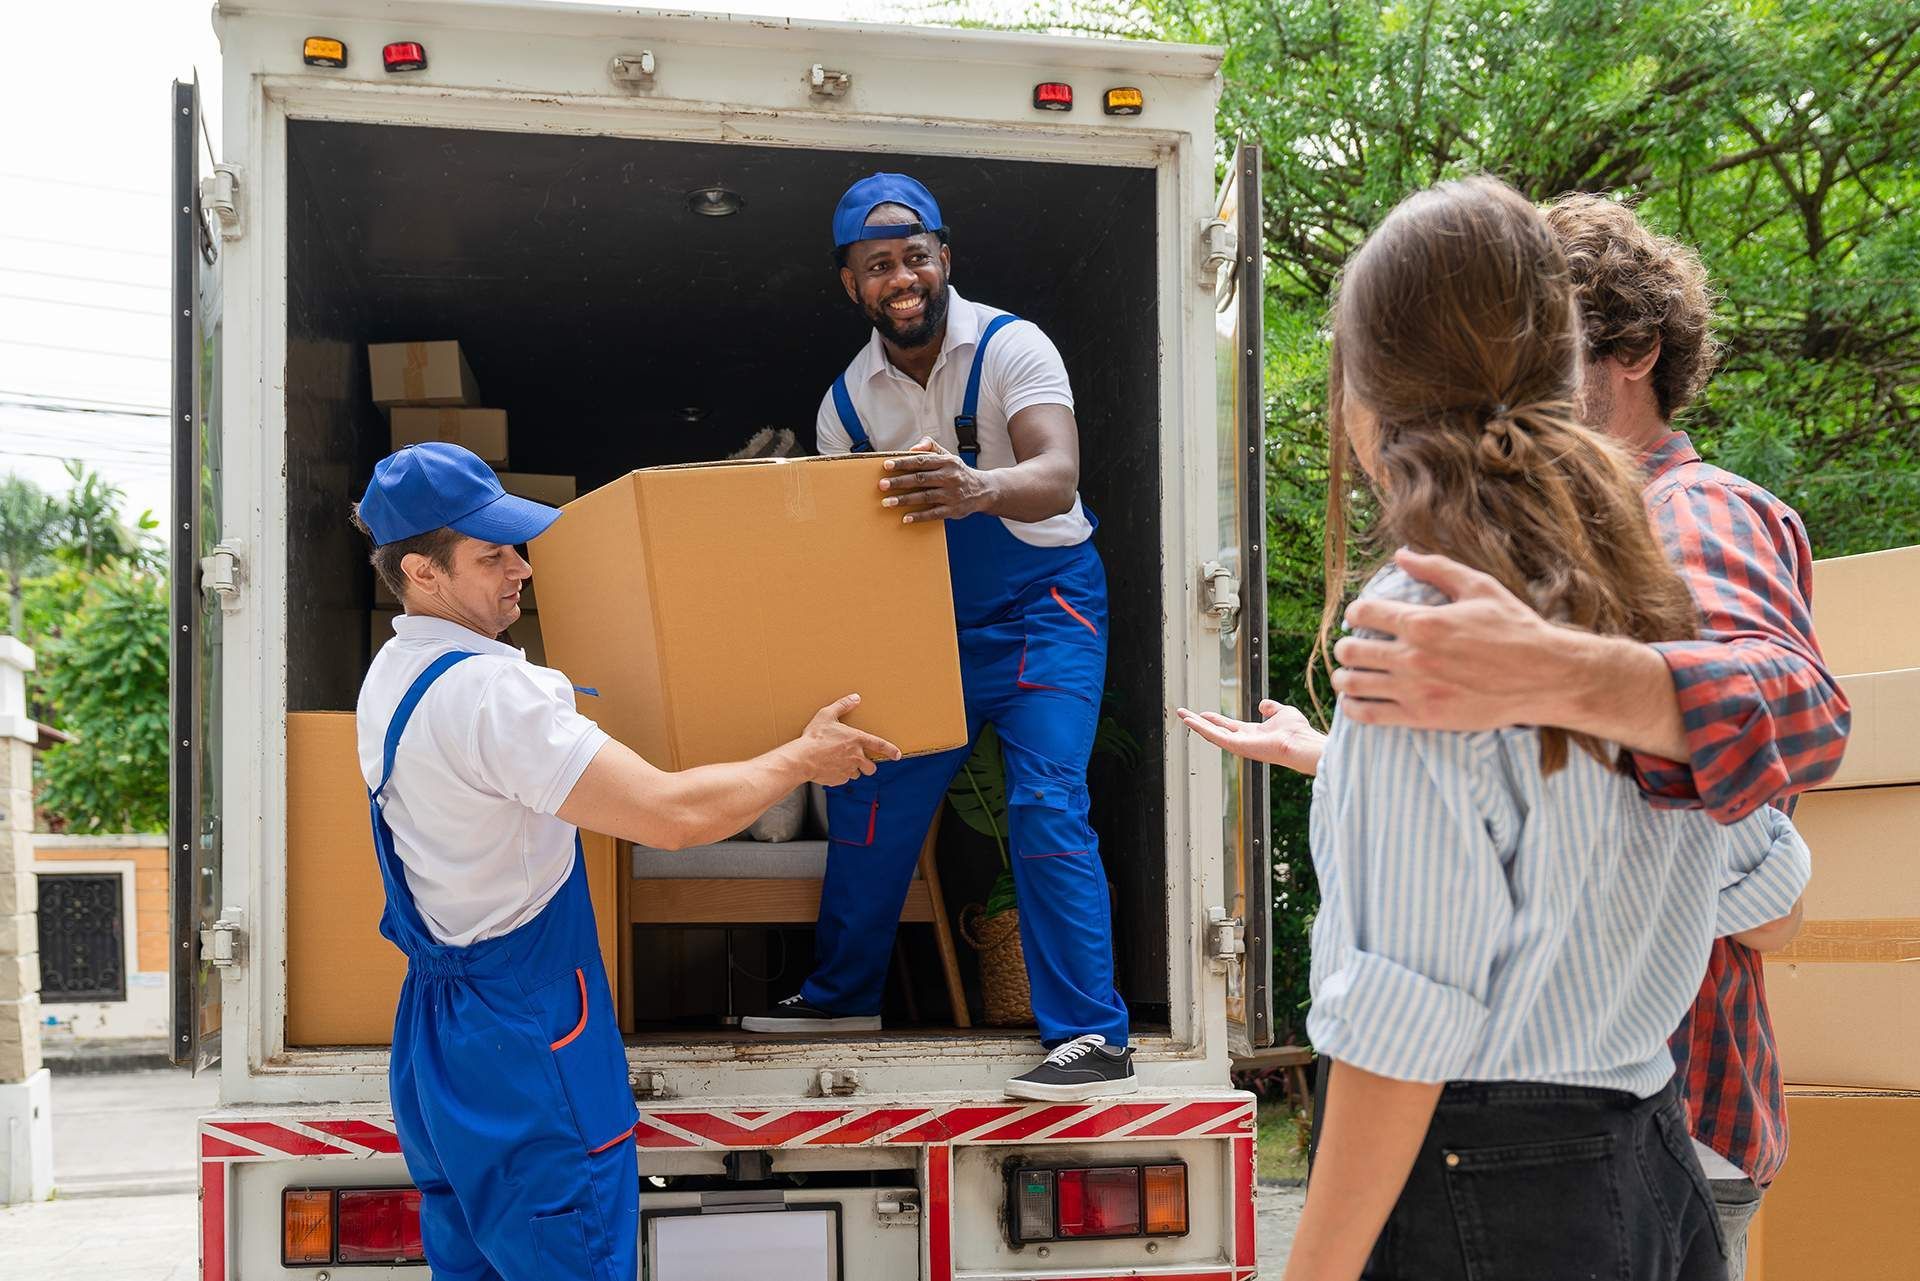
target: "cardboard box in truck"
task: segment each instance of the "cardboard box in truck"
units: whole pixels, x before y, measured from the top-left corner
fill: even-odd
[[[429,441],[443,441],[463,446],[489,464],[503,465],[508,459],[508,424],[506,412],[500,409],[397,406],[390,411],[390,442],[394,450]]]
[[[368,345],[368,353],[373,401],[384,407],[399,405],[424,406],[472,406],[480,404],[479,388],[458,341],[432,341],[377,344]]]
[[[287,1043],[291,1046],[369,1046],[390,1044],[393,1016],[406,966],[405,957],[377,930],[385,896],[370,832],[366,785],[358,766],[355,715],[349,712],[298,712],[288,714],[287,840]],[[582,841],[602,953],[616,991],[623,980],[618,961],[620,871],[613,838],[583,832]]]
[[[575,476],[508,472],[495,472],[505,492],[519,497],[553,506],[563,506],[579,495]]]
[[[1822,785],[1822,789],[1846,789],[1920,783],[1920,696],[1920,667],[1843,676],[1838,679],[1850,702],[1852,721],[1843,759],[1833,775]]]
[[[1791,1156],[1769,1192],[1749,1232],[1747,1281],[1902,1281],[1920,1274],[1920,1216],[1913,1213],[1913,1188],[1920,1183],[1920,1094],[1787,1085],[1785,1089],[1792,1146]]]
[[[1920,545],[1817,561],[1813,568],[1813,601],[1815,628],[1822,653],[1831,671],[1847,675],[1920,667]]]
[[[918,755],[967,743],[944,525],[907,525],[879,503],[882,455],[868,455],[667,467],[634,472],[577,500],[529,549],[541,590],[543,636],[550,664],[599,695],[582,703],[603,727],[658,766],[674,770],[757,755],[797,736],[820,708],[851,692],[864,700],[848,721]]]

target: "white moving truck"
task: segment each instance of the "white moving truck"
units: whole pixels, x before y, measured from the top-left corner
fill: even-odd
[[[802,975],[807,930],[664,931],[682,949],[726,945],[724,966],[674,969],[660,932],[630,926],[621,976],[640,1006],[627,1039],[640,1120],[644,1275],[664,1281],[764,1273],[752,1253],[807,1281],[1145,1277],[1241,1281],[1253,1275],[1253,1098],[1229,1087],[1229,1056],[1268,1040],[1268,850],[1263,779],[1183,735],[1165,710],[1178,702],[1249,714],[1264,685],[1258,157],[1216,142],[1217,49],[480,0],[221,0],[222,136],[202,128],[197,85],[175,85],[175,1052],[222,1077],[222,1107],[201,1125],[203,1278],[426,1276],[387,1099],[384,1045],[317,1043],[299,1034],[300,937],[290,936],[289,723],[353,708],[379,601],[347,508],[390,443],[388,421],[368,394],[367,343],[458,338],[487,397],[511,415],[511,470],[576,477],[583,492],[635,467],[724,457],[762,426],[791,427],[807,444],[821,393],[867,335],[831,270],[829,212],[850,179],[879,168],[913,172],[937,192],[954,232],[955,281],[968,295],[1037,321],[1062,349],[1077,392],[1086,495],[1112,584],[1112,707],[1142,748],[1124,770],[1095,761],[1095,814],[1114,891],[1119,985],[1135,1014],[1140,1094],[1085,1104],[1027,1105],[1002,1098],[1001,1084],[1041,1053],[1033,1032],[889,1010],[888,1032],[835,1041],[749,1037],[729,1017],[737,980]],[[942,828],[938,864],[952,885],[992,873],[958,822]],[[725,997],[701,994],[713,968],[724,969]],[[740,656],[776,668],[805,654]]]

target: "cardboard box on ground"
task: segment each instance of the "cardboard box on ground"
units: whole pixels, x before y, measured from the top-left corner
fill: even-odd
[[[1768,1192],[1749,1234],[1747,1281],[1909,1281],[1920,1274],[1920,1214],[1914,1213],[1913,1189],[1920,1184],[1920,1093],[1825,1088],[1793,1085],[1786,1088],[1791,1154],[1780,1176]]]
[[[385,897],[369,826],[365,783],[358,766],[355,718],[351,712],[297,712],[288,714],[287,965],[287,1044],[294,1047],[388,1045],[406,959],[377,929]],[[620,957],[624,873],[616,842],[608,836],[581,834],[602,955],[622,1009],[630,1009]]]
[[[741,461],[635,471],[580,498],[528,549],[540,587],[542,630],[549,662],[577,684],[599,691],[581,707],[613,735],[661,768],[676,769],[757,755],[797,736],[819,708],[850,692],[864,699],[849,721],[917,755],[966,745],[967,739],[944,525],[905,525],[878,501],[883,455]]]
[[[1822,649],[1852,701],[1853,725],[1845,759],[1829,786],[1801,797],[1794,818],[1812,853],[1814,871],[1804,899],[1805,925],[1790,946],[1766,959],[1768,1002],[1785,1077],[1803,1085],[1920,1090],[1920,918],[1920,736],[1914,732],[1920,701],[1920,547],[1817,562],[1814,594],[1815,626]],[[1800,1136],[1795,1128],[1793,1161],[1799,1160]]]

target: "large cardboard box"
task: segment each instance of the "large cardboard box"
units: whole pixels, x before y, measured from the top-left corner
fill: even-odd
[[[481,399],[477,384],[458,341],[428,341],[368,345],[368,353],[373,401],[385,407],[397,405],[432,406],[479,406]]]
[[[346,712],[297,712],[288,714],[287,859],[287,1044],[291,1047],[387,1045],[406,961],[377,930],[385,898],[369,827],[366,787],[358,767],[355,716]],[[588,878],[602,950],[617,995],[626,980],[619,964],[621,868],[613,838],[583,833]]]
[[[662,768],[675,769],[754,756],[797,736],[819,708],[853,692],[864,700],[849,721],[917,755],[962,746],[967,740],[944,525],[907,524],[879,503],[882,455],[751,461],[636,471],[579,499],[529,549],[540,587],[542,630],[549,661],[578,685],[598,690],[588,712],[611,733]]]
[[[396,406],[390,413],[390,445],[395,450],[423,442],[442,441],[460,445],[490,464],[504,464],[508,457],[508,424],[505,410],[482,408],[447,408]]]
[[[1817,561],[1813,568],[1813,604],[1817,637],[1830,670],[1839,674],[1870,673],[1920,667],[1920,546]]]
[[[574,476],[508,472],[495,472],[505,492],[512,495],[552,506],[563,506],[578,496],[577,480]]]
[[[1768,1005],[1784,1073],[1795,1081],[1830,1086],[1920,1089],[1920,787],[1891,787],[1813,793],[1800,799],[1794,818],[1812,853],[1814,872],[1805,894],[1805,924],[1791,945],[1765,958]]]
[[[1920,782],[1920,667],[1839,677],[1851,705],[1852,721],[1844,756],[1835,774],[1821,787],[1828,789],[1873,787]]]
[[[1791,1152],[1783,1171],[1768,1192],[1749,1234],[1747,1281],[1909,1281],[1920,1276],[1920,1213],[1915,1213],[1914,1192],[1920,1185],[1920,1094],[1786,1086]]]

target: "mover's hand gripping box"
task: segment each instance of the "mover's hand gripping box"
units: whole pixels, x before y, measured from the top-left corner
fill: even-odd
[[[818,709],[851,692],[863,697],[848,723],[882,736],[911,756],[959,747],[968,742],[943,523],[902,524],[900,512],[881,507],[884,454],[831,458],[767,459],[638,470],[566,504],[563,516],[529,546],[548,663],[594,694],[580,698],[580,710],[661,769],[677,769],[752,757],[798,736]]]

